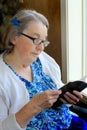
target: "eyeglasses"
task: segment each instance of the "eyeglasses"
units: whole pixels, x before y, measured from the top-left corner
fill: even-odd
[[[46,40],[42,40],[38,38],[34,38],[26,34],[22,33],[19,34],[21,34],[28,38],[32,40],[35,45],[40,45],[41,43],[45,46],[43,47],[47,47],[50,43],[50,42]]]

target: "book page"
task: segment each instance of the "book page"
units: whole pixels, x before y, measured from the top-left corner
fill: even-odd
[[[83,94],[83,99],[81,101],[86,104],[87,104],[87,88],[85,88],[85,89],[81,91],[82,96]]]
[[[87,88],[85,88],[85,89],[81,91],[81,94],[87,97]]]

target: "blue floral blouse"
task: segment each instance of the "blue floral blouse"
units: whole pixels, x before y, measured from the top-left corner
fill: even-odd
[[[38,114],[33,117],[29,122],[27,126],[26,130],[57,130],[68,129],[71,123],[72,117],[72,115],[70,113],[68,106],[67,106],[63,104],[64,105],[62,105],[55,110],[51,108],[46,109],[42,111]],[[28,91],[29,95],[29,98],[32,99],[32,97],[36,94],[46,90],[49,88],[55,90],[58,88],[55,85],[55,84],[49,76],[44,73],[43,74],[42,67],[41,63],[38,57],[37,60],[31,64],[31,66],[33,74],[33,80],[34,81],[30,82],[17,74],[11,67],[12,66],[10,66],[6,63],[14,73],[15,75],[16,73],[16,77],[17,75],[19,79],[25,83],[25,86]]]

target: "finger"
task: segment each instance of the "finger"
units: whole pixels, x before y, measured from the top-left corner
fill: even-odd
[[[58,99],[59,95],[57,94],[51,94],[47,92],[43,92],[39,94],[38,93],[38,98],[39,96],[38,100],[41,101],[41,104],[48,102],[52,102],[53,103]]]
[[[77,102],[79,102],[79,98],[75,95],[69,92],[66,92],[66,95],[71,99]]]
[[[47,102],[49,101],[45,102],[44,102],[39,105],[41,108],[45,109],[50,107],[54,104],[51,102]]]
[[[77,98],[78,97],[80,99],[84,98],[83,97],[83,95],[79,92],[75,90],[73,92],[74,96],[75,94]]]
[[[49,100],[48,100],[44,102],[39,105],[41,108],[47,108],[52,106],[55,101],[56,103],[57,99],[51,99]]]
[[[65,99],[61,98],[60,97],[60,101],[64,103],[65,104],[69,104]]]
[[[77,104],[75,103],[79,102],[79,99],[75,97],[75,96],[70,93],[67,92],[64,96],[64,99],[65,97],[67,101],[72,104]]]
[[[59,95],[63,92],[60,90],[54,90],[48,89],[50,90],[44,91],[53,96],[55,95]]]

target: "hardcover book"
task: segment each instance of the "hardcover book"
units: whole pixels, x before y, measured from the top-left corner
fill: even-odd
[[[60,98],[64,98],[64,94],[67,92],[71,92],[72,94],[73,90],[76,90],[82,93],[83,97],[83,99],[81,101],[85,103],[87,103],[87,83],[79,80],[77,81],[70,82],[64,85],[64,86],[59,89],[63,91],[62,92],[59,97],[57,101],[53,104],[52,108],[54,109],[58,109],[56,108],[64,103],[60,101]]]

